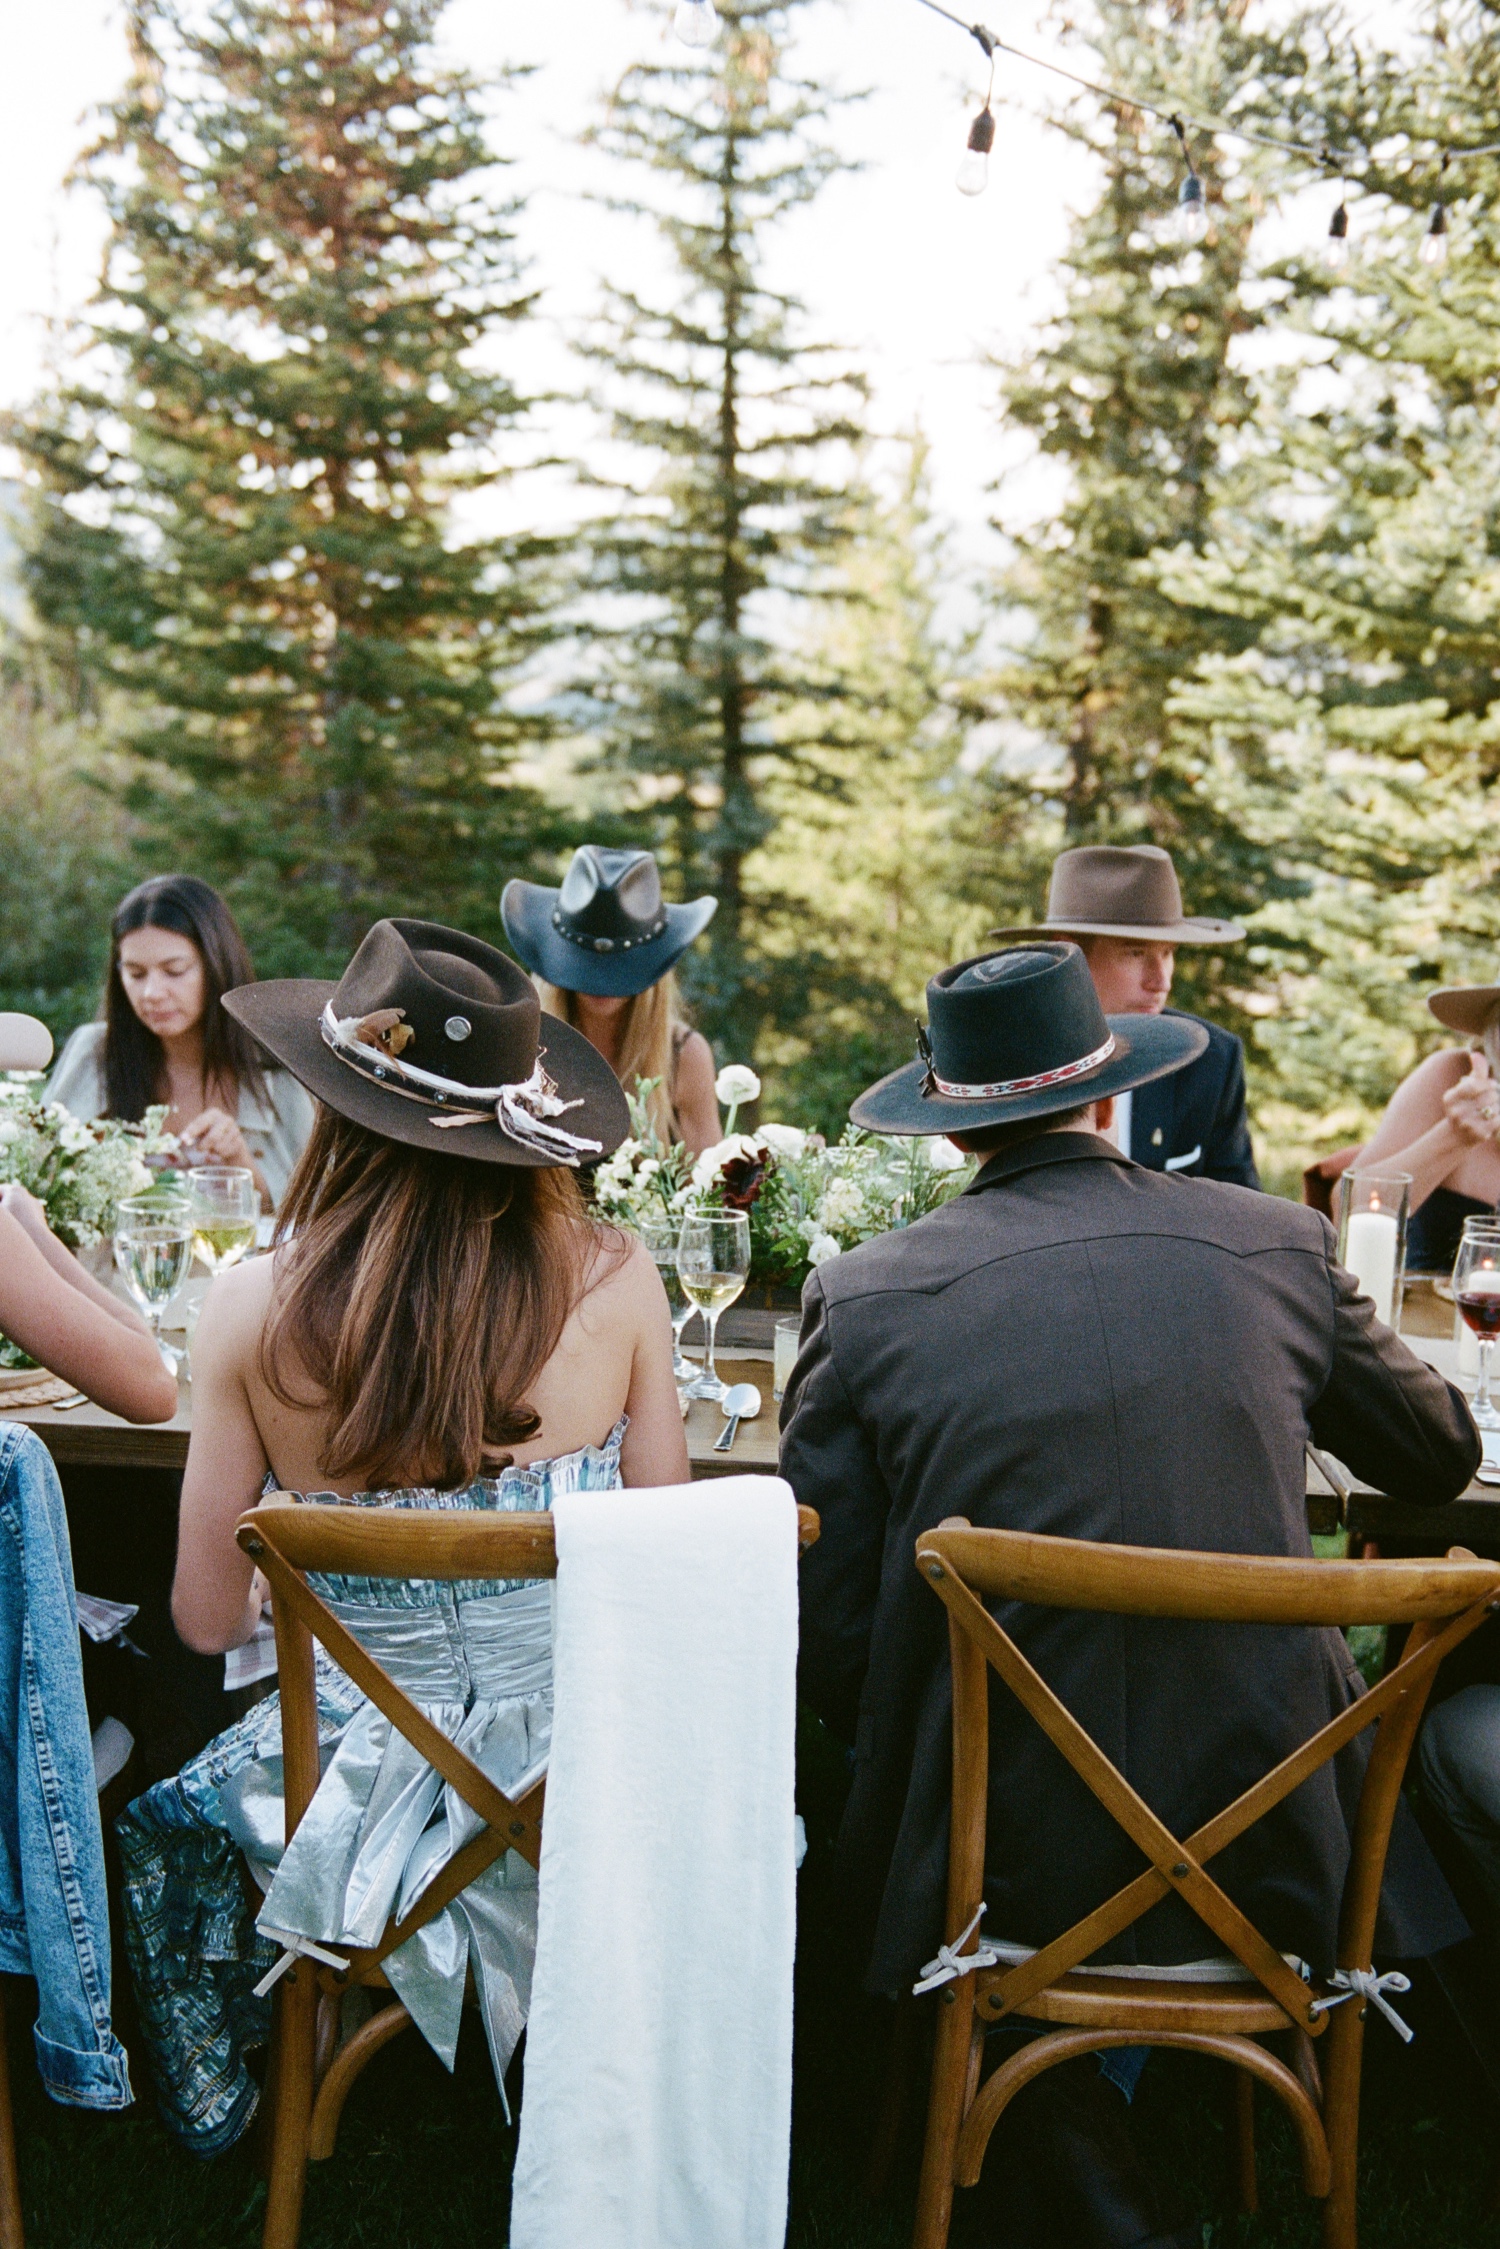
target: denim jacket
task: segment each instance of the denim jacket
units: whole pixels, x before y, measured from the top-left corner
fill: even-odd
[[[126,2056],[110,2025],[110,1947],[101,1828],[84,1691],[68,1530],[59,1480],[48,1451],[31,1431],[0,1421],[0,1971],[36,1977],[40,2003],[35,2039],[40,2073],[53,2099],[92,2109],[119,2110],[132,2102]]]

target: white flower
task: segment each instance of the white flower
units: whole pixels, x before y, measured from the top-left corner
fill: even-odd
[[[788,1125],[773,1123],[761,1126],[758,1137],[776,1156],[792,1159],[800,1158],[806,1151],[809,1137],[805,1131]]]
[[[60,1127],[58,1135],[59,1146],[65,1153],[79,1153],[94,1145],[94,1136],[81,1124],[72,1120]]]
[[[11,1145],[20,1139],[23,1127],[17,1122],[10,1119],[0,1123],[0,1145]]]
[[[729,1065],[720,1071],[715,1082],[715,1090],[718,1101],[726,1107],[739,1106],[757,1099],[761,1092],[761,1081],[754,1071],[744,1065]]]
[[[727,1163],[738,1159],[758,1157],[765,1152],[759,1138],[741,1134],[734,1134],[703,1151],[695,1163],[692,1175],[692,1186],[700,1192],[713,1188]]]
[[[858,1185],[850,1179],[836,1177],[826,1189],[819,1207],[819,1216],[825,1229],[860,1225],[866,1215],[865,1199]]]
[[[841,1254],[840,1244],[830,1233],[822,1232],[814,1235],[808,1247],[808,1263],[815,1268]]]
[[[926,1141],[925,1145],[928,1164],[931,1169],[938,1172],[953,1172],[963,1167],[968,1160],[967,1155],[946,1137],[936,1137]]]

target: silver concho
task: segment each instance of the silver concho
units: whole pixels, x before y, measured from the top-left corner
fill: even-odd
[[[472,1024],[468,1019],[460,1015],[455,1015],[448,1018],[444,1026],[446,1035],[449,1040],[458,1043],[468,1039],[472,1031]]]

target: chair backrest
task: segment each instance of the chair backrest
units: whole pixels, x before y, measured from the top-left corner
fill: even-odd
[[[350,1955],[349,1980],[358,1981],[429,1921],[507,1849],[539,1865],[544,1780],[514,1802],[399,1688],[306,1581],[309,1574],[428,1580],[548,1579],[558,1571],[551,1513],[358,1507],[304,1503],[280,1492],[268,1495],[237,1524],[237,1541],[271,1582],[281,1701],[286,1839],[289,1843],[316,1791],[320,1775],[313,1645],[316,1640],[486,1825],[455,1853],[402,1922],[392,1921],[377,1945]],[[799,1542],[805,1547],[818,1536],[818,1517],[799,1508]]]
[[[953,1685],[953,1776],[948,1913],[950,1934],[976,1918],[983,1894],[988,1788],[988,1667],[992,1667],[1150,1863],[1146,1872],[1003,1978],[990,1994],[996,2013],[1012,2013],[1175,1891],[1294,2021],[1316,2036],[1328,2017],[1312,2011],[1310,1990],[1205,1870],[1206,1864],[1368,1726],[1380,1724],[1361,1794],[1339,1932],[1338,1965],[1368,1968],[1389,1833],[1408,1756],[1437,1665],[1500,1603],[1500,1566],[1455,1549],[1447,1559],[1339,1563],[1113,1546],[973,1526],[954,1518],[918,1539],[915,1565],[948,1607]],[[1178,1840],[1129,1784],[984,1607],[984,1598],[1114,1614],[1275,1625],[1412,1624],[1402,1660],[1376,1685],[1189,1838]]]

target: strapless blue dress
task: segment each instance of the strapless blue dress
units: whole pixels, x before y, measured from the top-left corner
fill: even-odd
[[[152,1787],[120,1816],[125,1946],[163,2113],[172,2131],[197,2154],[212,2155],[235,2143],[254,2116],[259,2092],[244,2055],[268,2036],[271,2003],[253,1993],[289,1938],[308,1938],[333,1949],[377,1942],[393,1911],[402,1918],[481,1822],[318,1646],[316,1664],[322,1780],[290,1848],[285,1850],[279,1697],[265,1699],[173,1777]],[[552,1711],[550,1582],[416,1581],[310,1576],[310,1585],[412,1700],[513,1798],[546,1770]],[[498,2083],[526,2023],[536,1932],[536,1874],[526,1861],[509,1852],[383,1964],[391,1984],[430,2044],[452,2068],[467,1977],[472,1972]],[[364,1494],[339,1504],[546,1511],[560,1492],[618,1488],[623,1419],[602,1444],[477,1481],[460,1493],[408,1490]]]

